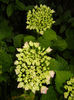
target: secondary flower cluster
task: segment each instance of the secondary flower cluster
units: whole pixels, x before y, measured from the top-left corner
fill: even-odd
[[[20,88],[24,88],[26,90],[31,90],[34,94],[37,90],[38,92],[41,88],[41,93],[46,93],[48,88],[43,85],[45,82],[47,85],[50,84],[50,80],[51,76],[53,79],[54,75],[54,71],[50,71],[50,67],[49,64],[50,66],[50,61],[51,57],[47,56],[47,52],[48,54],[52,49],[50,47],[45,50],[45,48],[42,49],[39,44],[38,42],[34,42],[30,41],[31,42],[26,42],[23,47],[24,48],[17,48],[18,54],[16,54],[17,59],[14,64],[16,65],[16,67],[15,71],[17,76],[18,76],[17,81],[19,82],[17,87]]]
[[[67,98],[69,99],[67,100],[74,100],[74,77],[72,78],[68,81],[67,80],[67,85],[64,86],[64,87],[66,91],[64,94],[64,97]]]
[[[46,29],[50,29],[53,23],[55,23],[55,21],[53,21],[52,14],[53,12],[54,14],[54,10],[52,10],[48,7],[46,5],[42,5],[42,3],[39,8],[37,5],[34,7],[32,11],[30,10],[28,11],[27,18],[27,22],[25,22],[29,25],[27,25],[27,29],[33,30],[31,29],[35,30],[34,29],[40,34],[43,35],[44,31],[46,31]]]

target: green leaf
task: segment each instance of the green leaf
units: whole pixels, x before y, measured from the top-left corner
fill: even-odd
[[[6,42],[2,41],[0,41],[0,49],[4,49],[2,50],[7,51],[8,49]]]
[[[16,3],[19,10],[25,10],[25,5],[21,2],[18,0],[16,0]]]
[[[8,4],[9,2],[9,0],[0,0],[1,1],[4,3]]]
[[[66,59],[71,59],[72,55],[71,53],[73,53],[67,50],[63,52],[63,57]]]
[[[63,18],[63,22],[65,21],[69,22],[68,21],[71,17],[71,12],[72,11],[68,10],[64,13]]]
[[[49,88],[47,92],[47,94],[43,94],[40,100],[57,100],[56,92],[55,92],[53,87],[51,86],[49,86]]]
[[[0,65],[0,74],[2,74],[2,65]]]
[[[0,77],[0,82],[4,82],[2,81],[6,82],[8,79],[8,78],[7,74],[3,73],[5,74],[1,74]]]
[[[73,47],[74,43],[74,29],[67,29],[66,34],[66,39],[68,46],[69,51],[70,50],[74,50],[74,45]]]
[[[66,40],[63,39],[59,36],[57,36],[57,40],[54,41],[52,45],[54,49],[62,51],[66,49],[67,48],[67,44]]]
[[[47,48],[47,47],[51,46],[51,41],[47,42],[49,41],[43,38],[44,37],[39,37],[37,41],[39,42],[41,47]]]
[[[27,11],[33,9],[34,6],[32,5],[27,5],[29,6],[25,6],[25,10]]]
[[[71,26],[74,27],[74,22],[72,22]]]
[[[8,49],[9,54],[10,53],[14,53],[15,51],[15,47],[13,46],[9,46]]]
[[[3,50],[0,50],[0,65],[2,65],[2,71],[5,72],[9,71],[10,67],[12,63],[12,60],[11,55],[7,54],[8,53]]]
[[[74,65],[74,57],[72,57],[70,61],[71,64]]]
[[[13,13],[14,9],[14,5],[13,4],[9,4],[7,7],[7,16],[10,17]]]
[[[73,73],[74,76],[74,64],[73,65],[71,63],[69,66],[69,70]],[[73,63],[74,63],[74,59],[73,58]]]
[[[69,69],[68,64],[68,63],[65,59],[60,56],[58,56],[57,54],[56,59],[59,63],[61,68],[59,69],[62,70],[68,70]]]
[[[60,5],[58,5],[57,10],[57,14],[61,16],[61,15],[63,12],[63,7]]]
[[[68,79],[69,81],[69,77],[70,78],[74,75],[69,71],[56,71],[56,79],[55,77],[56,88],[59,93],[63,93],[64,84]]]
[[[22,10],[26,10],[27,11],[31,9],[33,9],[34,6],[32,5],[25,6],[25,4],[19,0],[16,0],[16,8],[22,11]]]
[[[54,30],[50,29],[48,30],[46,30],[43,35],[43,38],[49,41],[54,40],[58,39],[57,38],[56,32]]]
[[[74,22],[74,17],[71,17],[68,21],[68,23],[70,23]]]
[[[56,26],[61,24],[62,22],[62,17],[61,17],[57,19],[56,20],[55,26],[56,24]]]
[[[23,34],[19,34],[17,35],[13,38],[14,44],[15,49],[16,48],[21,47],[23,43],[24,35]]]
[[[35,42],[36,40],[34,36],[28,35],[24,37],[24,42],[28,42],[31,41]]]
[[[0,23],[0,40],[7,39],[5,38],[10,38],[12,36],[12,32],[13,28],[12,27],[8,25],[8,21],[4,19],[2,19]]]
[[[56,32],[51,29],[48,30],[46,30],[43,35],[44,36],[40,36],[37,41],[39,42],[41,46],[47,48],[48,46],[52,46],[52,41],[56,40],[57,38]]]
[[[66,29],[66,25],[62,25],[60,28],[60,33],[63,33]]]
[[[60,71],[69,70],[69,68],[68,64],[66,60],[59,56],[57,56],[56,59],[51,59],[50,62],[50,70]]]
[[[60,95],[59,98],[59,100],[66,100],[63,95]]]

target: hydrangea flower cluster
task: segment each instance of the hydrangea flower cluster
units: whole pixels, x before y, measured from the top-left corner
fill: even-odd
[[[20,88],[24,88],[26,90],[31,90],[34,94],[37,90],[38,92],[41,88],[41,93],[47,94],[46,93],[48,89],[47,87],[42,84],[46,83],[47,85],[50,84],[50,80],[51,76],[53,79],[54,75],[54,71],[50,71],[50,61],[51,57],[47,56],[47,52],[48,53],[52,50],[49,46],[47,49],[43,48],[42,49],[38,42],[34,42],[30,41],[31,42],[25,42],[25,43],[23,47],[24,48],[17,48],[18,53],[16,54],[17,60],[13,63],[17,66],[16,67],[15,71],[17,76],[18,86],[16,87]]]
[[[66,91],[64,94],[64,97],[67,98],[69,99],[67,100],[74,100],[74,77],[72,78],[68,81],[67,80],[67,85],[64,86],[64,87]]]
[[[33,29],[34,30],[35,29],[39,34],[43,35],[44,31],[46,31],[46,30],[51,28],[52,24],[55,23],[55,22],[52,17],[52,13],[54,13],[54,10],[52,10],[48,7],[46,5],[42,5],[42,3],[39,8],[37,5],[33,8],[32,12],[30,9],[28,12],[27,16],[27,20],[26,24],[27,22],[27,27],[25,28],[32,30]]]

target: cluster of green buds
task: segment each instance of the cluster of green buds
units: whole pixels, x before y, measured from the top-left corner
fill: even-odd
[[[66,91],[65,93],[64,91],[64,97],[67,98],[69,99],[67,100],[74,100],[74,77],[72,78],[68,81],[67,80],[67,85],[64,86],[64,87]]]
[[[54,12],[54,10],[51,10],[50,7],[45,6],[47,5],[42,5],[42,3],[39,8],[37,5],[31,10],[33,11],[30,10],[28,11],[27,16],[27,20],[26,24],[27,22],[27,27],[25,28],[32,30],[32,29],[37,31],[37,33],[41,34],[42,36],[45,30],[46,32],[46,30],[51,28],[52,24],[55,23],[55,22],[52,17],[52,15]]]
[[[47,49],[43,48],[42,49],[38,42],[34,42],[30,41],[31,42],[25,42],[24,46],[21,48],[17,48],[18,53],[16,54],[17,60],[13,63],[17,66],[16,67],[15,71],[17,76],[18,86],[16,87],[20,88],[24,88],[26,90],[31,90],[34,94],[37,90],[38,92],[41,88],[41,93],[45,93],[47,92],[47,88],[43,85],[44,83],[48,85],[49,83],[50,85],[50,78],[53,78],[54,76],[54,71],[50,71],[50,61],[51,57],[47,56],[47,52],[48,53],[52,50],[49,46]]]

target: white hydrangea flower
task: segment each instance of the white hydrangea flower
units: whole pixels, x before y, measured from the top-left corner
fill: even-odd
[[[45,48],[41,48],[40,44],[38,42],[34,42],[30,41],[31,42],[25,42],[24,46],[22,46],[24,47],[16,50],[18,50],[18,54],[16,54],[17,59],[14,63],[16,66],[15,72],[17,76],[17,81],[19,82],[18,84],[18,88],[24,88],[27,92],[27,90],[31,90],[34,94],[36,91],[39,91],[41,87],[41,89],[42,93],[46,93],[47,92],[47,88],[45,87],[46,86],[42,87],[45,82],[47,85],[50,84],[50,77],[52,77],[54,76],[50,74],[54,74],[50,72],[49,74],[50,68],[49,68],[50,66],[50,61],[51,57],[47,56],[47,53]]]

